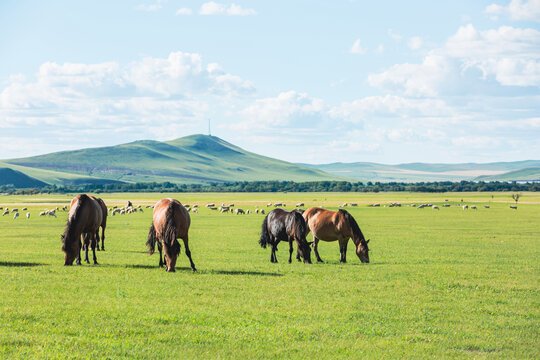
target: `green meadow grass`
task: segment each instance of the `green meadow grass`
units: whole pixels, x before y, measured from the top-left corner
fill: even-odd
[[[229,194],[101,194],[108,205],[122,205],[129,199],[136,204],[152,204],[161,197],[173,197],[190,204],[233,202],[244,209],[265,208],[268,201],[286,201],[289,209],[297,202],[306,202],[305,207],[321,205],[334,210],[344,201],[359,203],[358,207],[347,207],[370,242],[371,264],[361,264],[350,245],[347,264],[339,264],[338,243],[320,243],[319,250],[325,264],[287,263],[288,245],[280,243],[277,264],[270,264],[270,249],[261,249],[257,243],[263,216],[254,214],[242,216],[220,214],[202,207],[199,214],[192,214],[190,249],[198,271],[194,274],[182,249],[176,274],[157,268],[158,255],[147,256],[145,243],[152,212],[109,217],[105,243],[106,251],[97,253],[99,265],[64,267],[60,238],[68,213],[60,211],[58,218],[38,217],[39,210],[67,204],[73,195],[0,196],[0,206],[18,207],[22,216],[14,220],[12,214],[0,218],[0,358],[122,358],[137,359],[176,358],[490,358],[539,358],[540,197],[538,193],[523,193],[516,211],[508,208],[512,200],[509,193],[468,193],[446,194],[391,193],[369,194],[345,193]],[[452,206],[438,210],[410,208],[366,207],[367,202],[428,202],[441,205],[447,198]],[[479,206],[478,211],[460,209],[461,201]],[[25,218],[22,204],[29,204],[30,220]]]

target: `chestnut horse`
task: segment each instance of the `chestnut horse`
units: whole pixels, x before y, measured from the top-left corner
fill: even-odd
[[[267,244],[271,246],[271,263],[277,263],[276,252],[279,241],[289,241],[289,263],[292,263],[293,241],[296,241],[298,254],[297,258],[299,261],[301,255],[306,263],[311,263],[310,254],[311,249],[306,239],[308,229],[305,220],[299,212],[293,210],[290,212],[279,208],[270,212],[265,218],[263,222],[261,235],[259,243],[262,248],[266,248]]]
[[[88,249],[90,245],[93,252],[93,258],[94,264],[98,264],[95,252],[96,245],[99,240],[98,230],[102,223],[103,214],[99,202],[92,197],[86,194],[82,194],[77,196],[72,200],[65,231],[61,237],[63,244],[62,249],[65,254],[65,260],[64,265],[72,265],[74,260],[77,259],[76,264],[81,265],[81,257],[80,252],[82,247],[81,240],[81,234],[84,238],[85,252],[85,261],[89,264],[88,255]]]
[[[197,271],[192,260],[189,245],[188,231],[190,226],[190,217],[188,212],[182,204],[177,200],[169,198],[159,200],[154,207],[153,214],[153,222],[150,228],[146,244],[150,255],[154,254],[156,242],[160,253],[159,266],[163,267],[162,252],[162,248],[165,253],[164,257],[167,272],[174,272],[177,259],[180,252],[180,245],[177,238],[181,238],[185,246],[185,252],[190,262],[192,270]]]
[[[347,243],[351,237],[356,247],[356,254],[363,263],[369,263],[369,253],[368,244],[369,240],[366,241],[357,223],[350,213],[342,209],[340,209],[336,212],[317,207],[313,207],[306,210],[303,214],[303,216],[308,226],[308,234],[311,230],[314,239],[313,244],[313,248],[318,262],[322,262],[318,252],[318,242],[321,240],[329,242],[338,240],[340,248],[340,262],[345,263],[346,261]]]

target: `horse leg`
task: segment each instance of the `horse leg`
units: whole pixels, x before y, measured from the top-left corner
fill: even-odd
[[[104,243],[105,235],[104,236],[105,231],[105,227],[102,227],[102,231],[101,242],[102,243],[101,248],[102,251],[105,251],[104,247]],[[99,248],[99,243],[98,245],[98,250]]]
[[[194,264],[192,260],[191,253],[188,244],[188,236],[186,235],[185,239],[182,239],[184,243],[185,247],[185,251],[186,255],[189,259],[192,270],[192,271],[196,271],[195,265]]]
[[[88,254],[90,242],[90,238],[89,233],[87,233],[84,235],[84,239],[85,255],[85,262],[89,264],[90,263],[89,261]]]
[[[313,247],[314,252],[316,256],[317,262],[323,262],[323,261],[319,255],[318,251],[318,247],[319,239],[314,236]]]
[[[289,237],[289,265],[292,261],[293,245],[293,243],[292,238]]]
[[[78,240],[79,242],[79,252],[78,256],[76,260],[76,264],[79,265],[81,265],[81,250],[82,246],[80,236]]]
[[[347,246],[347,242],[342,239],[339,240],[340,252],[340,262],[342,263],[346,263],[346,256]]]
[[[275,252],[277,251],[277,244],[272,244],[271,258],[271,262],[273,263],[277,263],[278,262],[277,259]]]
[[[93,261],[94,265],[98,265],[96,254],[96,244],[98,248],[99,251],[99,239],[98,230],[95,235],[96,237],[91,243],[92,250],[93,254]]]
[[[160,241],[158,239],[157,243],[159,252],[159,266],[160,268],[163,267],[162,252],[162,246]]]

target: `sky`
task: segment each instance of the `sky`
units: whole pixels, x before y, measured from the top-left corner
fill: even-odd
[[[510,161],[540,159],[540,0],[372,1],[351,0],[225,1],[152,0],[118,1],[46,1],[2,0],[0,4],[0,160],[66,150],[113,145],[144,139],[164,141],[198,133],[207,134],[209,120],[212,134],[247,150],[287,161],[318,164],[336,162],[376,162],[390,164],[417,162],[445,163]]]

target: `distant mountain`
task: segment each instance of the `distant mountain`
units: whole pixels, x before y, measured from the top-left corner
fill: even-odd
[[[16,188],[36,188],[46,186],[47,184],[32,177],[28,176],[23,173],[19,171],[14,170],[10,168],[0,168],[0,185],[12,186]]]
[[[540,181],[540,167],[532,167],[530,168],[526,168],[512,171],[504,173],[499,175],[487,176],[480,176],[475,180],[490,181],[517,181],[521,180],[526,181],[533,180]]]
[[[246,151],[215,136],[193,135],[165,142],[143,140],[114,146],[58,152],[32,157],[4,160],[0,165],[20,171],[50,184],[70,184],[120,182],[153,182],[192,183],[269,180],[313,181],[332,180],[343,180],[343,177],[329,174],[320,170],[259,155]]]
[[[392,181],[401,182],[440,181],[454,181],[483,179],[488,181],[488,179],[513,180],[531,180],[535,177],[534,173],[529,173],[530,177],[526,179],[515,178],[522,169],[540,167],[540,160],[526,160],[528,161],[505,162],[488,163],[482,164],[474,163],[452,164],[411,163],[407,164],[389,165],[365,162],[345,163],[336,163],[316,165],[302,164],[311,167],[339,176],[343,176],[365,181],[375,181],[388,182]],[[500,176],[510,172],[516,172],[504,177]]]

